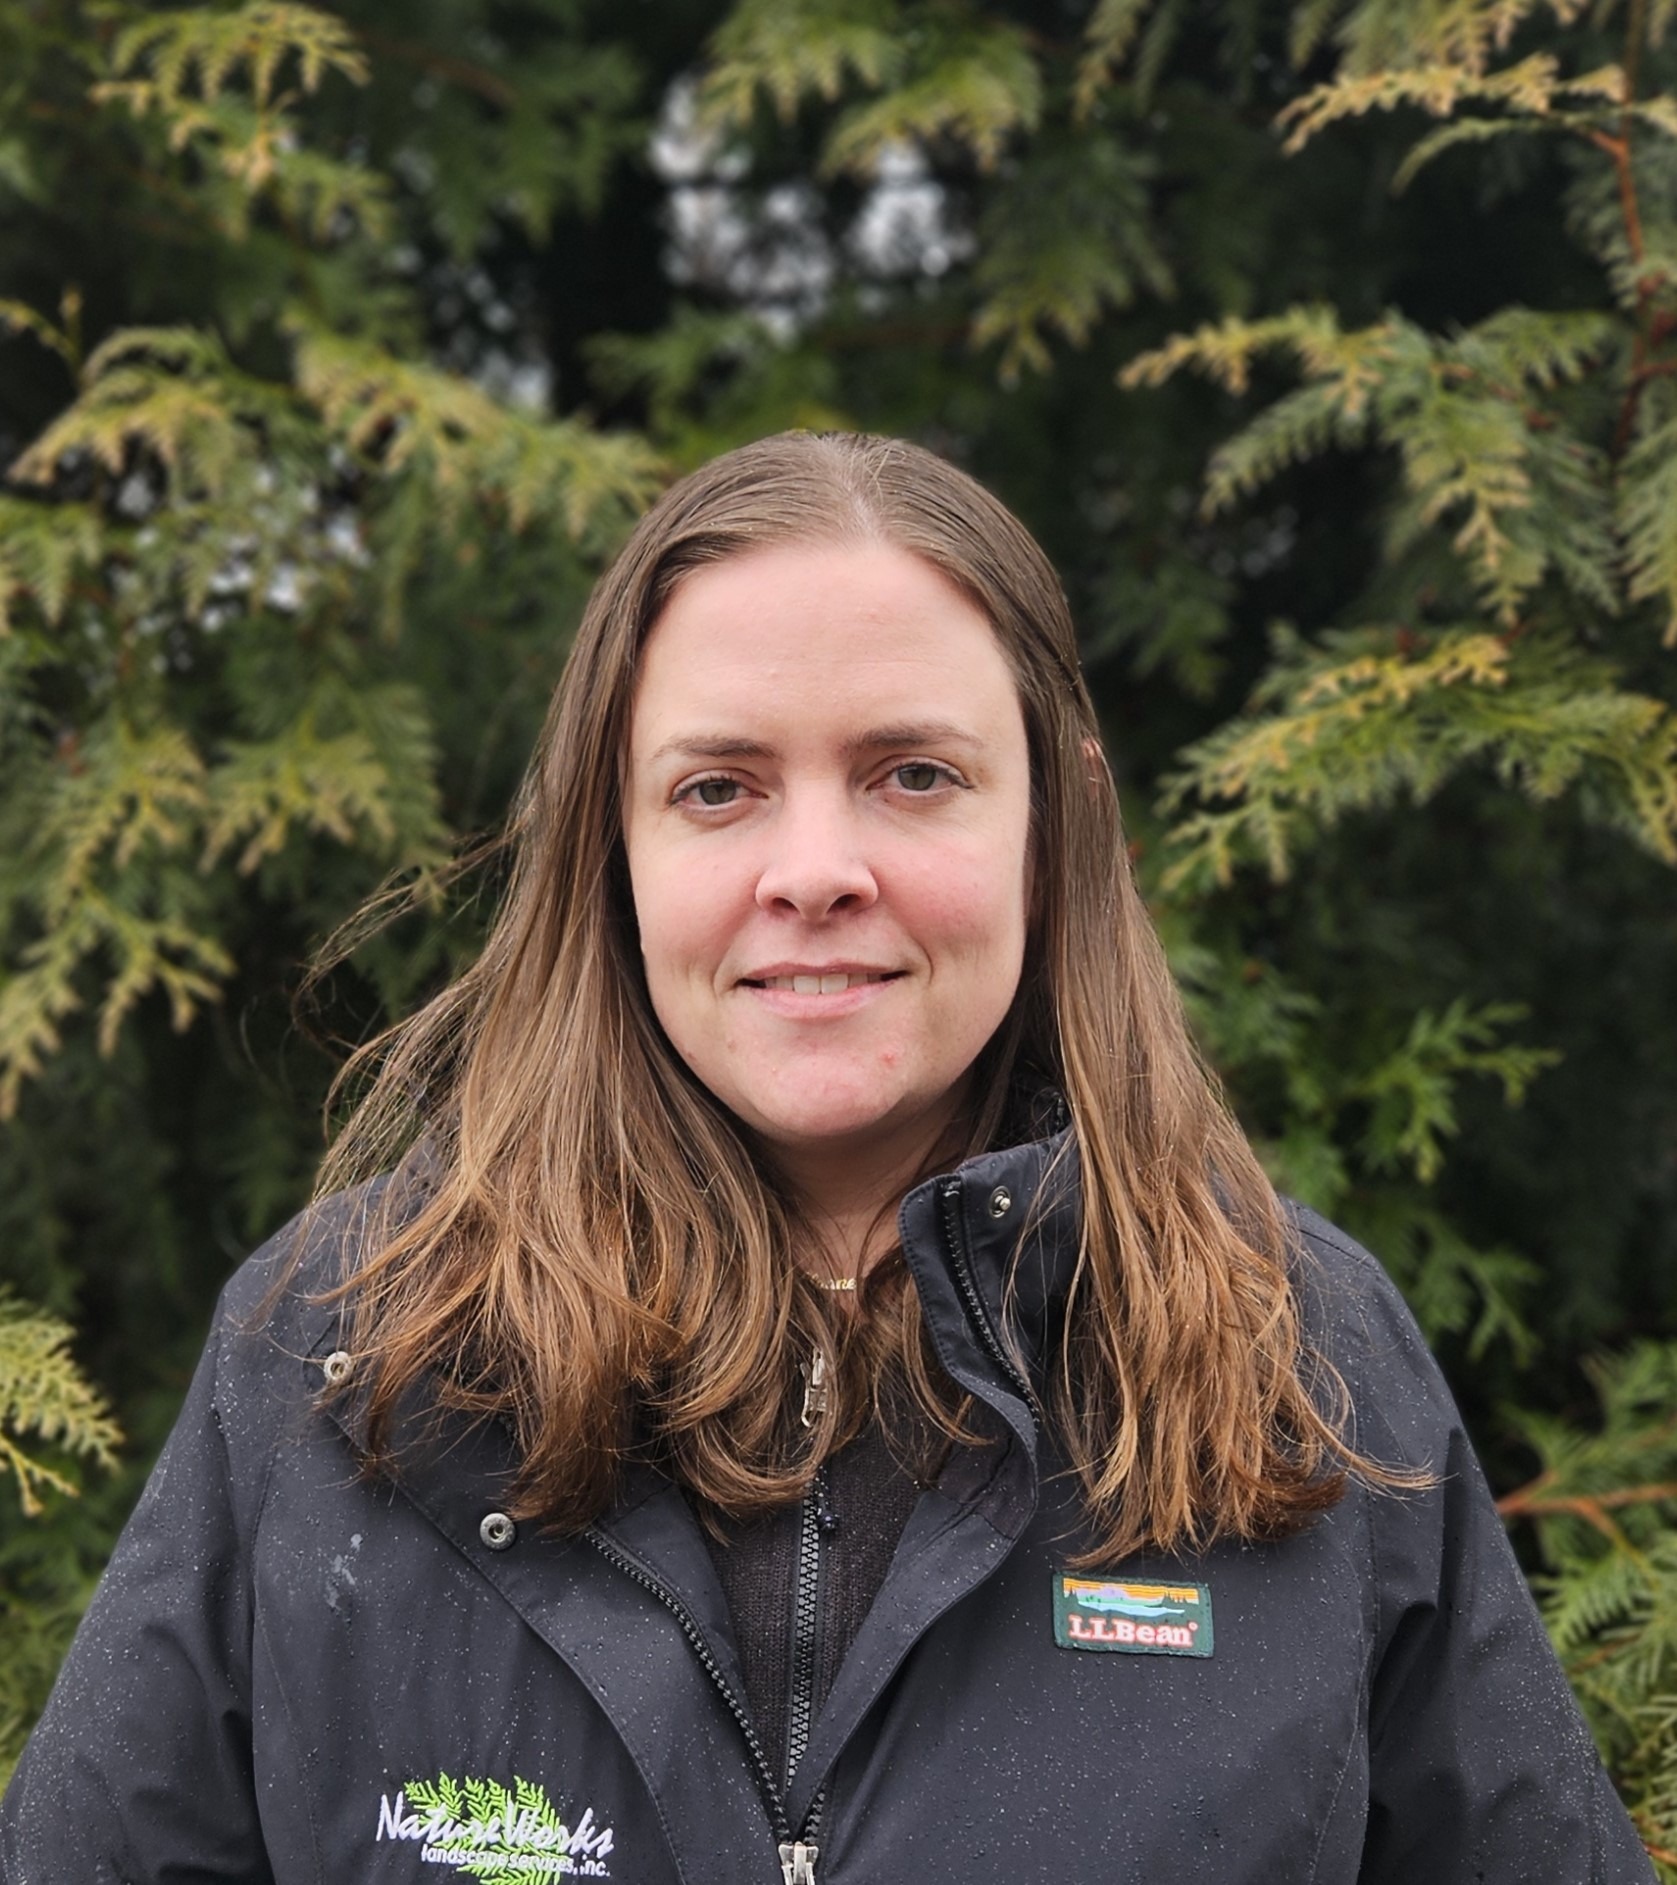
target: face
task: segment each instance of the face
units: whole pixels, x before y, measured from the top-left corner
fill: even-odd
[[[900,1151],[906,1166],[928,1151],[958,1108],[969,1068],[1006,1013],[1019,982],[1027,927],[1030,784],[1027,736],[1012,673],[987,619],[932,566],[893,545],[803,545],[757,550],[685,577],[653,628],[642,656],[632,717],[625,814],[626,851],[648,987],[662,1029],[701,1083],[800,1173],[838,1170],[860,1152]]]

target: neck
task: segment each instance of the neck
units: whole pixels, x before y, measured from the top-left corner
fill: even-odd
[[[861,1277],[895,1245],[897,1208],[908,1189],[941,1162],[952,1162],[959,1153],[959,1108],[946,1108],[914,1129],[898,1128],[866,1142],[848,1142],[842,1147],[774,1147],[773,1161],[802,1207],[809,1234],[808,1245],[796,1253],[799,1263],[819,1278]]]

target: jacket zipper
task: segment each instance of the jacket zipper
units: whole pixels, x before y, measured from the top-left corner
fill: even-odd
[[[793,1591],[790,1692],[788,1706],[785,1786],[789,1789],[806,1751],[813,1722],[818,1663],[822,1552],[822,1537],[837,1526],[828,1502],[825,1464],[818,1469],[801,1506]],[[816,1794],[798,1839],[778,1846],[785,1885],[816,1885],[815,1865],[820,1849],[814,1842],[824,1805],[824,1790]],[[821,1368],[821,1357],[817,1351],[813,1368]]]
[[[780,1788],[751,1716],[730,1685],[694,1617],[681,1600],[595,1527],[581,1534],[613,1566],[656,1599],[672,1614],[699,1660],[700,1665],[720,1693],[744,1736],[756,1779],[777,1843],[785,1885],[816,1885],[815,1863],[820,1849],[813,1842],[825,1797],[818,1793],[801,1830],[794,1837]]]
[[[1001,1341],[974,1277],[960,1203],[962,1187],[959,1178],[949,1177],[938,1182],[940,1214],[951,1271],[968,1318],[980,1344],[1027,1407],[1038,1426],[1042,1425],[1042,1409],[1032,1386],[1014,1362]]]
[[[806,1751],[813,1721],[818,1664],[822,1553],[822,1538],[836,1528],[837,1521],[829,1506],[825,1464],[817,1469],[808,1494],[802,1500],[795,1566],[785,1780],[788,1790]]]

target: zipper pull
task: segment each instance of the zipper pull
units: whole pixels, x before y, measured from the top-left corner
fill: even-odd
[[[779,1852],[785,1885],[815,1885],[815,1863],[819,1854],[819,1846],[800,1842],[779,1844]]]
[[[813,1427],[816,1417],[825,1413],[828,1408],[828,1393],[826,1361],[821,1351],[816,1349],[807,1363],[800,1364],[807,1380],[800,1417],[804,1428]]]

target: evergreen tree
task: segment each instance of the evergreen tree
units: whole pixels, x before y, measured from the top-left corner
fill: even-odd
[[[593,573],[663,476],[786,424],[862,426],[917,436],[968,465],[1032,523],[1066,576],[1129,809],[1137,858],[1208,1046],[1279,1181],[1363,1235],[1395,1271],[1454,1375],[1570,1669],[1651,1848],[1677,1868],[1673,1373],[1677,1366],[1677,1094],[1671,864],[1677,860],[1677,391],[1677,121],[1666,0],[1578,8],[1483,0],[1201,0],[690,0],[630,13],[589,0],[357,0],[331,11],[267,0],[179,8],[0,0],[0,684],[0,1236],[29,1314],[66,1319],[132,1440],[121,1472],[31,1518],[0,1509],[0,1735],[15,1737],[51,1675],[42,1619],[60,1641],[177,1399],[219,1280],[305,1194],[331,1062],[288,1017],[299,963],[382,882],[410,907],[325,984],[317,1031],[349,1040],[413,1002],[473,946],[484,899],[449,860],[503,808]],[[20,1457],[71,1480],[74,1462],[14,1411]],[[109,1429],[57,1433],[99,1460]]]

